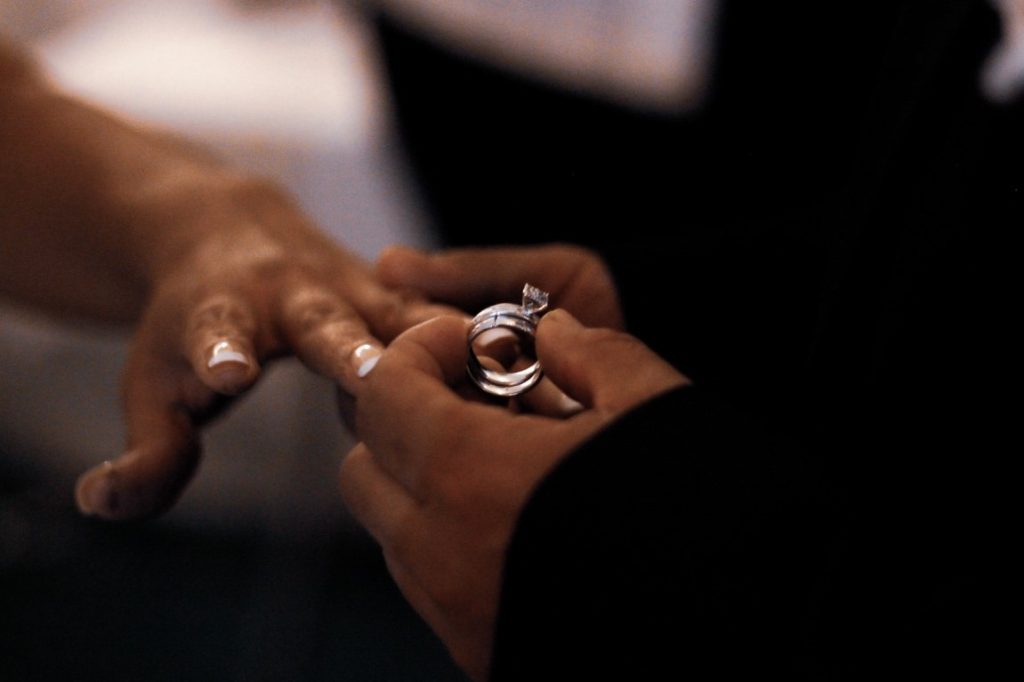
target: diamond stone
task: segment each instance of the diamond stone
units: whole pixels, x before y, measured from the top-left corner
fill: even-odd
[[[526,282],[523,289],[522,307],[530,314],[536,315],[542,313],[548,308],[549,298],[548,293]]]

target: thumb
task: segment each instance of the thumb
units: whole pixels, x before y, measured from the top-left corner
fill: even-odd
[[[563,309],[555,309],[542,318],[536,334],[536,350],[546,375],[566,393],[587,407],[616,413],[628,410],[658,394],[690,383],[688,379],[639,340],[626,333],[606,328],[586,328]]]

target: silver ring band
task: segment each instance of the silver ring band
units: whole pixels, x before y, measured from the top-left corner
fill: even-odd
[[[504,303],[491,306],[481,311],[473,318],[467,341],[468,349],[467,372],[472,381],[485,392],[499,397],[512,397],[526,392],[539,382],[543,374],[539,359],[524,369],[512,372],[502,372],[483,367],[473,348],[473,342],[485,332],[494,329],[506,329],[528,338],[532,342],[541,316],[548,308],[549,294],[527,283],[523,290],[522,304]]]

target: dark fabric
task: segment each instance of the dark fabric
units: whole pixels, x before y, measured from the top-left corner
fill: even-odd
[[[571,458],[543,486],[525,512],[507,564],[509,582],[497,636],[495,680],[591,679],[586,673],[641,679],[680,665],[689,672],[716,670],[727,677],[760,669],[790,670],[793,655],[804,654],[808,593],[828,563],[827,546],[838,517],[820,487],[806,485],[814,476],[784,442],[776,442],[755,424],[744,421],[699,389],[689,388],[638,409],[615,428]],[[678,439],[679,447],[665,447],[669,436]]]
[[[541,487],[522,517],[509,557],[495,652],[494,679],[590,679],[603,671],[638,672],[663,666],[702,678],[768,673],[800,679],[859,679],[886,674],[975,673],[994,660],[1003,640],[994,624],[1008,596],[995,572],[1008,541],[1009,417],[1011,293],[1020,287],[1011,258],[1024,181],[1024,110],[1019,102],[995,107],[978,94],[979,75],[999,36],[998,17],[987,2],[922,0],[884,3],[722,3],[712,88],[701,110],[669,118],[622,109],[482,66],[411,35],[385,17],[379,22],[403,134],[439,226],[451,244],[570,240],[594,247],[610,262],[622,293],[631,330],[694,379],[696,387],[650,404],[574,454]]]

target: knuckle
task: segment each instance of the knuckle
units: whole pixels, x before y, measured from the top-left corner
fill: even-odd
[[[251,332],[253,325],[251,318],[246,312],[244,306],[233,296],[224,294],[213,296],[205,300],[194,309],[190,318],[186,332],[191,336],[222,330],[233,330],[243,333]]]
[[[375,329],[395,331],[402,328],[407,309],[413,300],[413,296],[410,292],[403,295],[397,294],[383,296],[377,305],[374,314],[374,325]]]
[[[307,287],[292,296],[286,304],[285,315],[299,335],[304,336],[322,329],[328,326],[351,324],[351,316],[334,295],[321,289]]]

